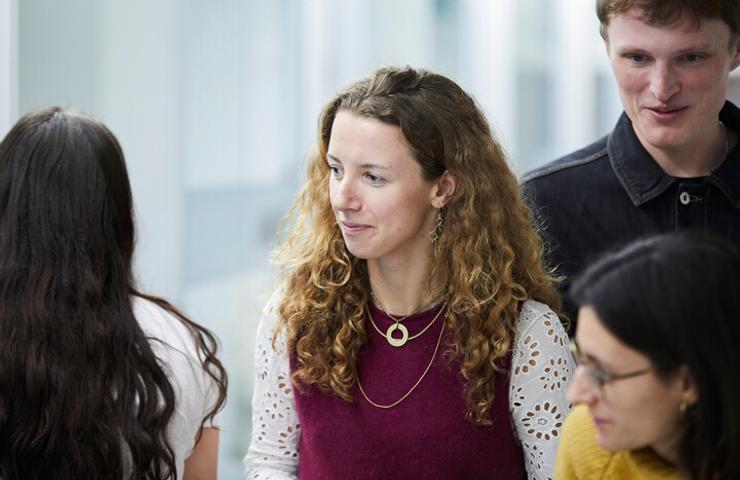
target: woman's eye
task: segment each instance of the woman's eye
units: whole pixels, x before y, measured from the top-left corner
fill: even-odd
[[[603,370],[599,369],[595,369],[597,370],[594,370],[594,375],[597,379],[599,383],[607,383],[610,378],[611,378],[611,374],[608,373]]]
[[[365,177],[372,183],[378,183],[382,182],[383,178],[379,176],[369,172],[365,174]]]

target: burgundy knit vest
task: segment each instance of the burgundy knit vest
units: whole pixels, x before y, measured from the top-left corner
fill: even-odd
[[[478,426],[465,419],[466,408],[459,362],[451,361],[445,354],[450,336],[445,332],[434,362],[422,381],[409,397],[393,408],[381,409],[370,405],[355,386],[353,391],[354,401],[348,402],[309,386],[303,394],[294,390],[301,431],[299,449],[299,478],[304,480],[333,479],[446,479],[522,479],[525,475],[522,451],[514,434],[509,409],[509,370],[511,354],[506,357],[503,372],[495,376],[495,398],[490,413],[493,426]],[[421,376],[431,359],[444,322],[441,316],[424,334],[399,348],[393,347],[368,323],[369,341],[361,353],[358,365],[359,377],[369,398],[378,404],[389,404],[401,398]],[[403,321],[412,337],[428,325],[440,307],[413,315]],[[369,309],[378,328],[384,332],[393,321],[374,306]],[[295,359],[291,357],[291,370],[295,365]]]

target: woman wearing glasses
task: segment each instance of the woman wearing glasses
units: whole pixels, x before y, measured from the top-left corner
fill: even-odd
[[[653,237],[640,241],[606,257],[590,267],[573,287],[572,296],[580,308],[574,346],[579,365],[568,393],[569,401],[578,405],[566,421],[558,455],[557,479],[660,478],[723,479],[740,477],[740,376],[737,371],[740,360],[740,294],[740,254],[732,247],[718,240],[684,234]]]

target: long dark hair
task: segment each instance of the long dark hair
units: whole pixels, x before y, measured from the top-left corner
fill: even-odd
[[[227,379],[224,368],[215,355],[218,346],[212,334],[185,317],[164,300],[136,292],[131,268],[135,234],[131,192],[122,150],[112,133],[102,124],[85,115],[53,107],[31,112],[20,119],[0,144],[0,479],[176,478],[174,454],[166,435],[176,402],[174,389],[132,312],[132,295],[149,299],[177,316],[191,331],[204,368],[219,388],[219,397],[201,425],[212,418],[224,405]]]
[[[572,286],[572,295],[576,304],[592,306],[605,327],[623,343],[647,356],[660,377],[669,378],[683,365],[687,367],[698,391],[698,402],[687,410],[685,417],[685,432],[680,444],[681,466],[695,479],[738,478],[740,474],[740,377],[737,370],[740,360],[740,254],[730,245],[719,239],[684,233],[657,236],[639,241],[605,257],[589,268]]]

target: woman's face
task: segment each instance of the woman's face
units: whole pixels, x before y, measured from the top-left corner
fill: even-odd
[[[445,200],[440,196],[440,180],[428,181],[423,178],[420,165],[413,157],[410,147],[400,128],[371,118],[360,117],[340,110],[333,123],[327,155],[330,172],[329,187],[331,204],[348,250],[356,257],[374,261],[401,261],[431,254],[432,245],[428,235],[433,228],[435,217]]]
[[[683,433],[681,406],[683,401],[693,402],[693,393],[683,369],[669,379],[658,378],[647,357],[624,344],[604,327],[593,308],[585,306],[579,310],[576,337],[580,361],[567,395],[568,401],[574,404],[586,404],[590,410],[597,432],[597,443],[602,447],[611,451],[628,450],[651,447],[661,454],[670,454]],[[600,387],[594,377],[608,380]],[[622,378],[609,379],[612,374]]]

